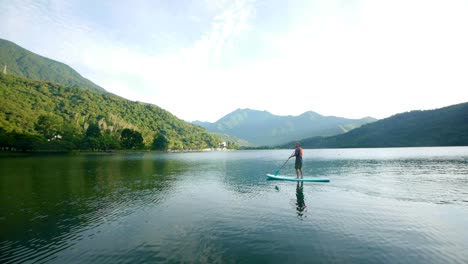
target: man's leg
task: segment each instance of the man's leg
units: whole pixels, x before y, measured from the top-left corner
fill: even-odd
[[[296,166],[297,177],[299,178],[299,173],[302,179],[303,177],[303,175],[302,162],[297,165]]]

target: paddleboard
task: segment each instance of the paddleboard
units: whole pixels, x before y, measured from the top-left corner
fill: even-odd
[[[312,182],[329,182],[331,181],[327,178],[315,178],[307,177],[299,179],[295,177],[291,177],[285,176],[280,175],[266,174],[269,180],[270,179],[278,180],[293,181]]]

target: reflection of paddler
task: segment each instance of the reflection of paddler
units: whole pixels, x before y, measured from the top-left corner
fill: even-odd
[[[297,183],[296,194],[297,201],[296,204],[296,208],[298,216],[301,217],[303,216],[305,208],[307,207],[305,204],[305,202],[303,190],[303,182],[299,182]]]

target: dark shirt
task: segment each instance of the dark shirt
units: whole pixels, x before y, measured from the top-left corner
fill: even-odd
[[[296,147],[295,153],[296,163],[302,163],[302,156],[303,152],[302,148],[298,147],[297,149]]]

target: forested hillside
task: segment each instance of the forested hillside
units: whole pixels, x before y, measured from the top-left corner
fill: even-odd
[[[199,149],[216,146],[220,141],[219,137],[209,133],[203,128],[184,122],[168,112],[154,105],[130,101],[108,93],[101,93],[75,87],[69,87],[56,83],[30,80],[0,73],[0,147],[11,147],[11,141],[22,141],[25,145],[20,149],[28,149],[47,148],[48,144],[61,149],[106,149],[135,148],[172,149]]]
[[[46,58],[31,52],[9,41],[0,38],[0,65],[2,73],[6,67],[6,73],[33,80],[49,81],[61,83],[67,86],[74,87],[78,87],[104,93],[106,92],[103,88],[83,77],[77,72],[66,64]]]
[[[301,140],[303,148],[340,148],[363,147],[404,147],[437,146],[468,146],[468,103],[463,103],[433,110],[419,111],[413,111],[399,114],[368,124],[344,134],[330,137],[315,137]],[[292,143],[284,145],[284,147],[290,147]]]

